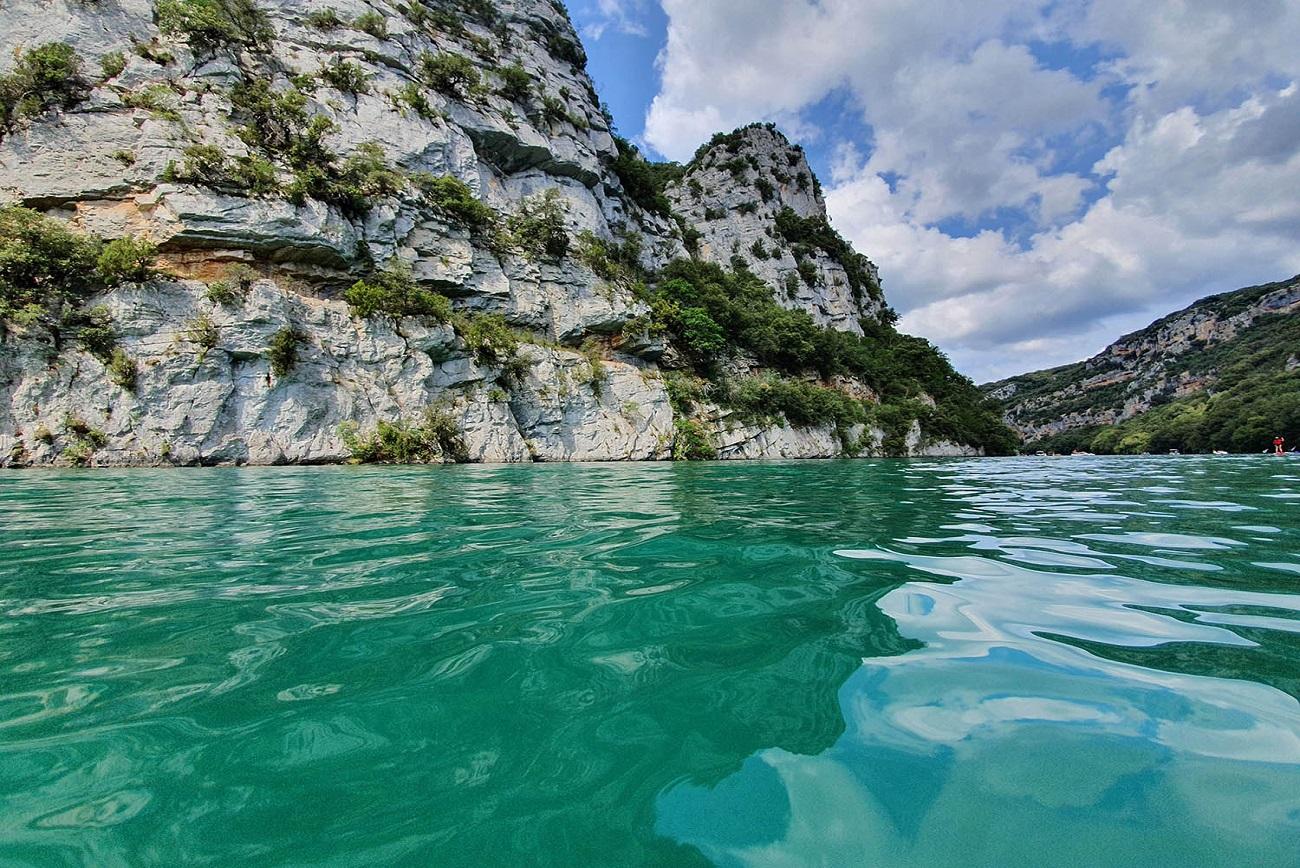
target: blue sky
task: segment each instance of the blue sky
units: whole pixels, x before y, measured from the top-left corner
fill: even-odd
[[[1120,334],[1204,295],[1300,273],[1300,91],[1300,5],[1290,0],[1146,0],[981,0],[570,0],[569,8],[590,55],[589,68],[621,131],[655,157],[684,159],[711,134],[757,120],[773,120],[806,148],[825,188],[834,225],[880,266],[888,298],[903,315],[901,326],[936,342],[973,378],[985,380],[1085,357]]]

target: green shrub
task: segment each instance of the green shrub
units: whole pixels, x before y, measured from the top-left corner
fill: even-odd
[[[104,246],[97,259],[97,268],[102,281],[107,285],[115,285],[125,282],[143,282],[151,277],[153,265],[157,255],[157,246],[146,240],[124,237],[109,242]]]
[[[407,316],[426,316],[442,323],[450,321],[452,314],[450,301],[444,296],[419,286],[412,277],[409,266],[398,260],[388,267],[375,271],[368,278],[355,282],[343,295],[355,316],[363,318],[382,315],[395,319]]]
[[[112,353],[116,346],[116,337],[113,320],[107,307],[98,305],[86,310],[71,311],[64,319],[64,325],[71,329],[81,347],[106,365],[111,361]]]
[[[703,308],[690,307],[681,310],[679,317],[679,344],[692,358],[703,361],[713,359],[726,349],[726,338],[722,329]]]
[[[333,7],[309,12],[304,20],[308,27],[322,31],[327,31],[336,29],[342,26],[343,22],[338,13]]]
[[[391,98],[397,108],[408,108],[424,120],[435,121],[441,117],[440,112],[433,108],[420,85],[414,82],[407,82],[396,91],[391,93]]]
[[[671,451],[673,461],[705,461],[717,459],[717,450],[708,431],[702,423],[693,419],[679,417],[674,419],[674,435]]]
[[[481,88],[481,79],[479,71],[472,61],[462,55],[447,53],[435,55],[424,53],[420,59],[420,70],[425,83],[432,88],[450,96],[463,97],[471,96]]]
[[[222,280],[210,284],[205,293],[206,298],[214,304],[230,307],[242,303],[250,290],[253,282],[259,277],[258,272],[246,264],[236,263],[227,268]]]
[[[104,245],[100,239],[71,232],[63,223],[21,206],[0,207],[0,325],[45,326],[58,343],[65,330],[77,336],[84,346],[107,362],[114,345],[111,322],[105,308],[82,310],[80,305],[98,291],[126,281],[147,280],[155,251],[150,243],[124,237]]]
[[[803,380],[771,376],[746,379],[732,389],[725,399],[726,403],[744,416],[757,421],[769,420],[780,416],[796,427],[831,424],[842,432],[854,424],[866,422],[866,416],[862,403],[840,391]]]
[[[0,76],[0,133],[13,129],[17,121],[38,116],[52,108],[70,108],[87,98],[90,88],[81,75],[79,58],[73,48],[65,43],[52,42],[43,44],[26,52],[16,52],[14,69],[9,73]]]
[[[169,182],[189,183],[220,189],[238,189],[257,195],[271,195],[279,191],[278,174],[273,162],[255,154],[237,157],[232,161],[217,145],[193,144],[183,150],[184,162],[178,167],[173,163],[168,165],[163,179]]]
[[[507,226],[510,242],[532,258],[562,259],[568,252],[570,243],[566,227],[567,205],[558,190],[551,188],[542,193],[525,199],[517,212],[508,218]]]
[[[698,404],[708,399],[712,387],[709,382],[685,372],[679,371],[667,371],[662,374],[665,390],[674,413],[680,416],[689,416]]]
[[[186,321],[182,334],[186,339],[199,347],[196,360],[200,365],[209,351],[217,346],[219,339],[219,332],[210,316],[205,313],[200,313]]]
[[[533,78],[520,63],[516,62],[496,70],[497,75],[501,78],[502,83],[497,92],[514,103],[526,103],[533,94]]]
[[[775,196],[775,188],[773,184],[765,178],[759,177],[755,182],[755,186],[759,191],[763,202],[770,202]]]
[[[613,164],[613,168],[629,198],[647,211],[666,217],[671,213],[671,206],[664,192],[668,184],[679,179],[684,172],[684,168],[675,163],[651,164],[642,157],[637,147],[621,136],[615,136],[617,156]]]
[[[294,368],[298,360],[298,348],[303,339],[301,335],[292,328],[287,326],[277,331],[272,337],[266,353],[272,371],[277,378],[282,378],[288,375]]]
[[[641,252],[640,235],[627,234],[621,243],[604,240],[588,230],[582,230],[577,238],[577,258],[591,269],[598,277],[627,288],[632,287],[638,279],[645,275],[640,262]]]
[[[107,80],[117,77],[125,70],[127,63],[126,55],[120,51],[113,51],[101,57],[100,62],[102,76],[103,80]]]
[[[750,249],[752,254],[758,259],[762,261],[770,259],[770,254],[760,238],[753,243]]]
[[[345,60],[336,56],[331,62],[323,66],[319,72],[321,78],[328,84],[338,90],[355,96],[369,91],[369,76],[359,64]]]
[[[517,369],[517,359],[521,342],[519,337],[500,314],[478,314],[455,317],[455,329],[477,361],[483,364]]]
[[[273,195],[279,191],[278,173],[274,164],[265,158],[256,155],[238,156],[231,168],[229,178],[233,185],[255,195]]]
[[[823,379],[845,373],[864,381],[888,402],[902,401],[925,392],[938,404],[927,417],[928,433],[944,435],[1000,453],[1011,447],[1010,434],[975,386],[952,369],[946,358],[925,340],[896,333],[890,326],[864,320],[865,336],[818,327],[804,310],[787,310],[776,303],[770,288],[746,269],[726,271],[716,265],[681,259],[669,265],[644,295],[653,317],[698,373],[719,379],[717,359],[726,354],[744,354],[775,373],[798,378],[814,372]],[[814,408],[832,406],[824,401],[807,403]],[[805,419],[796,404],[793,415]]]
[[[133,42],[132,51],[138,56],[160,66],[170,65],[175,59],[171,52],[151,42],[147,43]]]
[[[381,14],[372,10],[362,14],[354,20],[353,27],[374,37],[381,40],[386,40],[389,36],[385,17]]]
[[[362,145],[340,165],[329,162],[318,165],[307,164],[295,169],[295,179],[288,191],[290,198],[299,202],[308,197],[339,206],[347,215],[356,216],[368,213],[374,199],[394,195],[404,186],[404,177],[388,163],[380,146],[372,142]]]
[[[800,259],[797,263],[797,272],[807,286],[812,287],[817,286],[819,278],[819,272],[816,263],[811,259]]]
[[[170,162],[163,178],[169,182],[190,183],[213,187],[220,186],[228,180],[227,154],[217,146],[205,144],[193,144],[185,147],[183,151],[183,162],[179,167]]]
[[[867,296],[878,301],[882,298],[880,287],[871,274],[872,265],[868,259],[855,251],[852,247],[829,223],[825,217],[801,217],[788,206],[777,213],[776,228],[779,235],[792,244],[805,244],[823,251],[844,269],[855,297]]]
[[[355,463],[407,464],[462,463],[469,461],[469,453],[462,434],[454,418],[448,412],[427,408],[419,422],[413,424],[400,419],[396,422],[380,421],[373,432],[361,434],[356,423],[344,423],[338,430]]]
[[[248,124],[237,132],[250,148],[261,148],[270,153],[284,155],[293,160],[321,160],[333,157],[320,146],[319,139],[328,129],[315,130],[317,151],[309,154],[309,144],[302,141],[307,134],[310,121],[306,112],[307,96],[297,88],[275,92],[267,79],[255,78],[236,85],[230,92],[232,106],[237,114],[247,119]]]
[[[460,225],[477,232],[483,232],[495,227],[499,220],[496,210],[477,199],[468,185],[453,176],[448,175],[436,176],[429,173],[421,173],[412,176],[412,181],[432,207],[443,216]]]
[[[181,120],[181,116],[176,106],[175,100],[176,94],[171,88],[162,84],[152,84],[139,90],[125,93],[121,96],[123,104],[131,108],[138,108],[148,110],[153,117],[164,120],[177,121]]]
[[[587,57],[581,45],[558,33],[553,32],[548,36],[547,47],[550,54],[556,58],[566,61],[581,71],[586,68]]]
[[[155,5],[155,18],[162,33],[187,39],[196,49],[208,51],[216,48],[237,46],[267,48],[275,36],[267,15],[251,0],[159,0]]]
[[[33,325],[40,322],[55,329],[72,308],[101,288],[100,276],[97,266],[100,249],[99,240],[71,232],[62,222],[44,217],[37,212],[18,206],[0,206],[0,324]]]
[[[104,431],[95,428],[84,420],[70,414],[65,417],[63,428],[72,441],[61,453],[62,458],[75,466],[85,466],[89,464],[94,452],[107,445],[108,438]]]
[[[120,348],[115,348],[112,352],[107,370],[109,380],[120,387],[129,392],[133,392],[137,389],[138,377],[138,370],[136,364],[125,351]]]

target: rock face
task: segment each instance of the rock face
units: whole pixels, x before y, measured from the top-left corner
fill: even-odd
[[[1264,285],[1208,297],[1124,337],[1086,361],[1016,377],[986,385],[982,388],[1005,407],[1007,423],[1028,442],[1074,430],[1123,423],[1169,401],[1214,390],[1225,370],[1244,360],[1250,369],[1260,366],[1259,353],[1270,348],[1271,339],[1262,339],[1247,346],[1241,341],[1257,333],[1257,328],[1280,323],[1279,318],[1300,316],[1300,276],[1284,282]],[[1285,360],[1293,347],[1288,346],[1280,350]],[[1283,364],[1286,371],[1297,370],[1289,361]]]
[[[750,270],[776,289],[777,301],[788,308],[806,310],[819,325],[861,334],[860,319],[877,317],[883,306],[877,269],[862,256],[858,264],[862,272],[860,278],[845,269],[845,255],[783,235],[779,216],[785,210],[800,220],[818,224],[828,220],[820,188],[801,148],[793,146],[771,126],[755,125],[718,138],[701,150],[683,178],[667,191],[675,210],[700,232],[696,253],[701,258],[727,266],[738,256]]]
[[[663,343],[617,337],[648,309],[625,281],[611,280],[575,252],[578,239],[636,239],[642,268],[653,269],[690,254],[728,265],[738,257],[774,287],[780,304],[807,311],[821,325],[854,332],[884,309],[874,266],[854,253],[780,232],[779,216],[800,231],[826,222],[819,188],[801,152],[772,128],[752,127],[716,142],[667,190],[677,221],[635,204],[612,167],[620,153],[588,75],[580,42],[561,6],[548,0],[390,3],[337,0],[328,9],[282,0],[259,0],[270,34],[202,32],[147,0],[10,0],[0,6],[0,74],[16,69],[16,50],[59,41],[76,49],[87,93],[76,105],[45,107],[0,133],[0,203],[30,207],[96,236],[147,238],[159,247],[161,276],[104,290],[87,302],[110,315],[116,344],[136,367],[135,384],[117,385],[102,357],[15,322],[0,322],[0,465],[88,462],[96,465],[337,462],[353,455],[345,433],[416,420],[432,410],[455,423],[469,461],[648,461],[672,456],[677,419],[660,368]],[[498,318],[522,339],[512,371],[455,327],[420,317],[358,317],[340,295],[360,277],[402,265],[418,285],[451,298],[458,317]],[[470,220],[430,197],[427,180],[447,177],[463,182],[475,200],[508,219],[553,190],[571,246],[567,254],[542,253],[475,229]],[[711,430],[720,458],[809,458],[845,455],[844,440],[829,428],[761,427],[730,421],[723,414]],[[219,304],[208,287],[227,280],[233,266],[252,269],[243,297]],[[298,152],[308,147],[337,184],[351,184],[361,203],[305,173]],[[921,437],[919,430],[906,443],[913,454],[962,452],[962,447]],[[296,348],[291,369],[277,372],[268,348],[285,334]],[[853,435],[867,454],[880,447],[882,431],[862,428]],[[378,154],[379,168],[352,164]]]

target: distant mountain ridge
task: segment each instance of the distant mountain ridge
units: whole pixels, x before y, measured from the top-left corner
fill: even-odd
[[[1057,450],[1082,449],[1098,452],[1136,452],[1165,449],[1259,451],[1278,433],[1300,440],[1300,278],[1208,296],[1116,341],[1096,356],[1081,362],[1016,376],[981,387],[1004,408],[1006,422],[1031,446]]]

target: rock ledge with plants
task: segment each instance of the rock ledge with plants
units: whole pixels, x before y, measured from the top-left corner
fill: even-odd
[[[834,232],[804,154],[768,125],[717,136],[687,165],[649,163],[617,134],[587,75],[583,48],[561,5],[544,0],[295,3],[245,0],[120,0],[98,3],[14,0],[0,9],[0,464],[7,466],[796,458],[1007,452],[1013,441],[981,394],[928,343],[896,333],[875,267]]]

